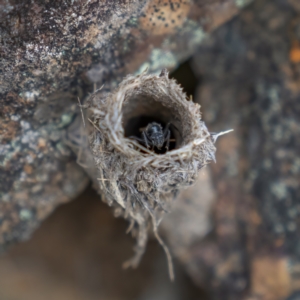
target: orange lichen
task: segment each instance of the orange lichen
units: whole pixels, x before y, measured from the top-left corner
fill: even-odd
[[[185,1],[181,0],[177,1],[161,0],[156,0],[149,2],[144,11],[144,15],[140,19],[140,24],[141,28],[151,32],[151,34],[157,35],[161,35],[166,34],[173,32],[176,28],[181,26],[184,22],[190,10],[190,1]]]
[[[269,257],[265,256],[255,258],[252,263],[252,280],[252,293],[259,296],[263,299],[268,300],[275,300],[284,299],[290,294],[292,289],[291,284],[291,280],[288,269],[288,264],[287,259],[280,257]]]
[[[10,141],[16,137],[20,129],[19,123],[15,121],[9,120],[7,118],[2,121],[4,122],[0,122],[0,138],[3,144]]]
[[[294,44],[290,51],[289,56],[291,62],[294,63],[300,63],[300,46],[297,42],[296,44]]]
[[[38,141],[38,146],[41,150],[42,149],[46,147],[46,140],[43,138],[39,138]]]
[[[24,170],[26,174],[31,174],[33,170],[32,166],[27,164],[27,165],[24,166]]]

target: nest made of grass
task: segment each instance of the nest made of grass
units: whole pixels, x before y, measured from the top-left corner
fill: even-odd
[[[157,233],[157,228],[165,213],[171,209],[171,204],[179,190],[193,184],[201,168],[214,158],[215,149],[213,140],[204,123],[201,119],[200,106],[190,101],[175,80],[168,78],[168,74],[165,70],[159,75],[149,75],[145,72],[137,76],[128,75],[114,92],[105,95],[100,89],[90,96],[88,116],[90,122],[89,129],[89,141],[97,172],[97,178],[103,199],[111,206],[115,207],[115,213],[129,219],[131,225],[129,229],[137,238],[136,255],[126,265],[137,266],[145,248],[150,227],[165,249],[168,252]],[[130,134],[138,134],[139,127],[152,120],[158,122],[164,126],[168,123],[172,124],[171,128],[173,140],[172,148],[164,153],[157,153],[147,148],[136,140],[130,138]]]

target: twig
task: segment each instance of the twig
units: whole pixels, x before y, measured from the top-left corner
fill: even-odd
[[[216,142],[216,141],[218,137],[226,134],[235,130],[231,129],[230,130],[224,131],[217,133],[211,133],[211,136],[214,142]]]
[[[84,115],[82,109],[82,107],[79,97],[78,98],[79,105],[81,112],[82,118],[84,126],[85,128],[85,124]]]

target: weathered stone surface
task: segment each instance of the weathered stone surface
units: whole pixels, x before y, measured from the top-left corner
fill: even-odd
[[[271,300],[296,299],[300,288],[299,275],[300,251],[300,208],[299,204],[300,184],[299,140],[300,130],[300,30],[298,1],[263,0],[256,2],[240,14],[238,18],[217,31],[213,36],[203,44],[194,58],[193,65],[200,79],[197,101],[202,105],[203,118],[212,132],[233,128],[235,131],[217,142],[217,164],[212,164],[212,173],[217,195],[217,201],[214,208],[214,231],[203,239],[196,242],[185,252],[184,261],[193,279],[200,285],[208,288],[215,299],[258,299]]]
[[[88,178],[77,164],[68,146],[66,130],[79,113],[77,98],[84,99],[94,82],[100,85],[105,84],[104,90],[108,91],[129,73],[139,72],[147,67],[153,72],[160,71],[163,67],[174,68],[179,62],[192,54],[196,46],[201,43],[206,34],[232,17],[247,1],[222,0],[208,1],[168,1],[164,0],[142,1],[100,0],[55,2],[47,1],[18,1],[0,0],[0,96],[1,116],[0,123],[1,133],[0,160],[1,164],[0,175],[0,247],[27,237],[43,218],[51,212],[58,204],[71,199],[81,191],[88,182]]]

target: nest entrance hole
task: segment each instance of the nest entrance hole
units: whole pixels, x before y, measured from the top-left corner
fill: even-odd
[[[158,123],[162,126],[164,131],[167,124],[170,123],[169,129],[171,133],[169,151],[176,149],[180,147],[182,143],[182,134],[180,130],[181,127],[178,114],[176,114],[176,111],[171,108],[165,106],[160,102],[148,96],[140,96],[131,98],[124,103],[122,111],[123,117],[123,126],[125,134],[125,137],[130,137],[134,136],[142,139],[142,132],[148,124],[154,122]],[[154,147],[153,151],[158,154],[162,154],[166,153],[165,144],[161,151]],[[139,143],[144,146],[146,146],[141,142]]]

